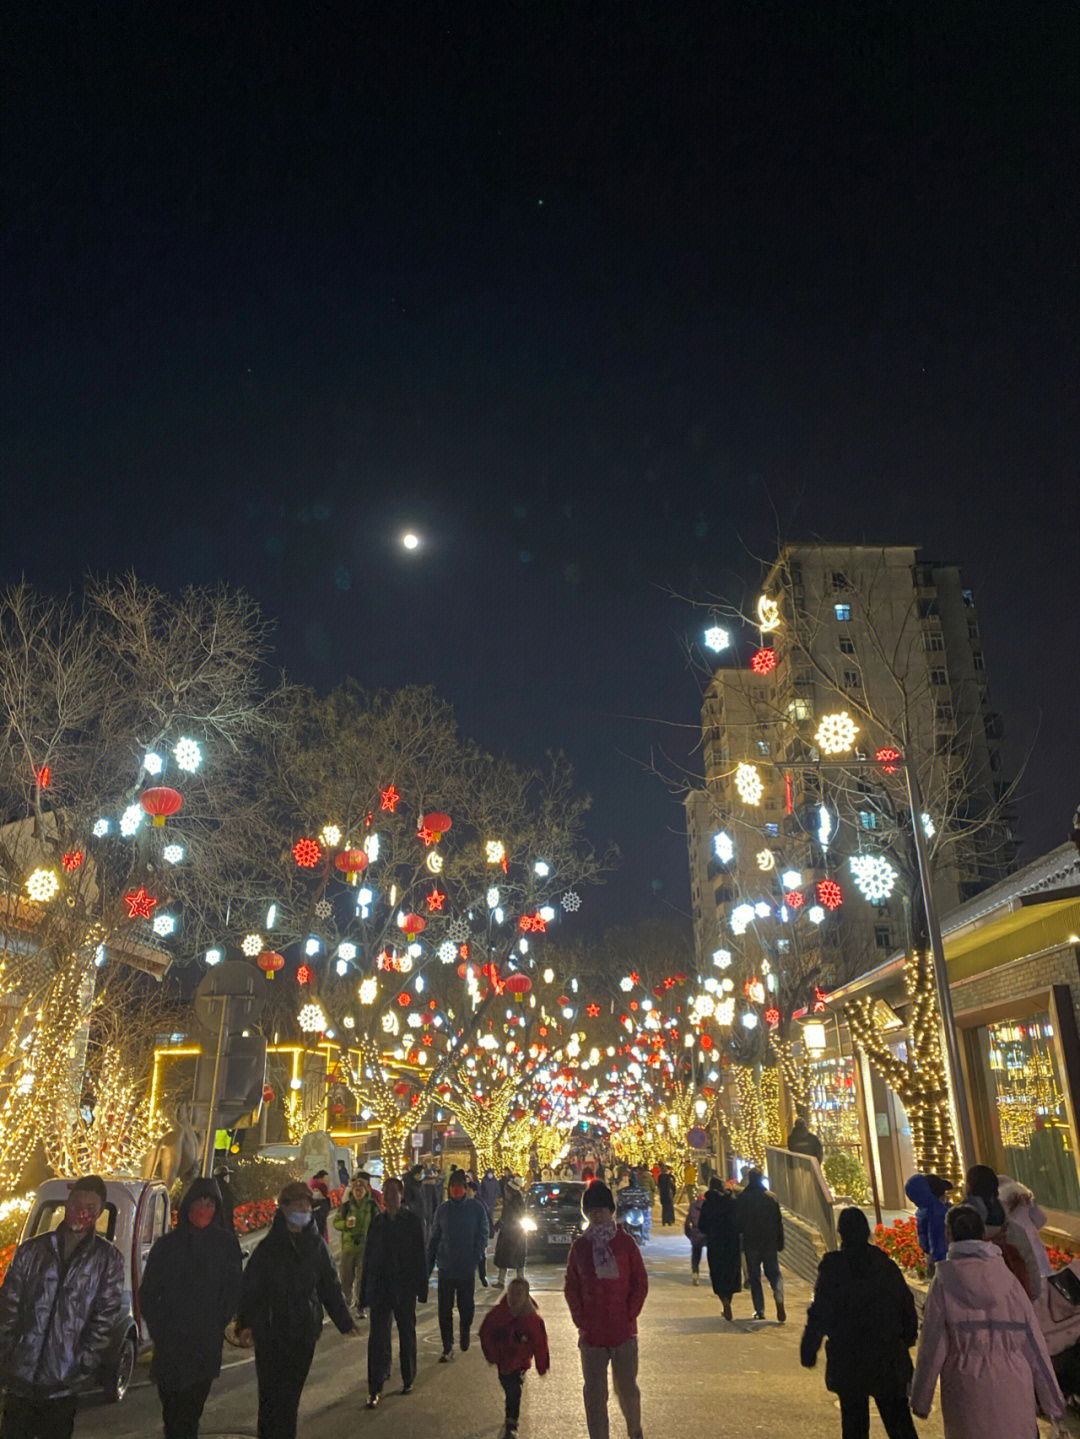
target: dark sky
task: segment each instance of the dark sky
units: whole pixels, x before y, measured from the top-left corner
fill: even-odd
[[[1080,39],[1076,6],[951,7],[924,29],[925,7],[877,4],[506,3],[371,7],[355,3],[89,4],[20,5],[3,38],[3,495],[0,580],[25,572],[43,588],[76,585],[84,571],[130,568],[165,587],[223,578],[248,587],[279,624],[279,659],[314,684],[431,682],[453,699],[467,732],[524,760],[561,745],[595,796],[594,836],[619,842],[625,862],[598,909],[608,917],[687,908],[686,856],[668,793],[639,767],[653,744],[687,747],[675,724],[696,719],[697,692],[681,651],[698,618],[666,594],[718,591],[784,536],[913,543],[962,566],[980,607],[992,693],[1008,724],[1013,764],[1032,746],[1021,808],[1028,857],[1064,840],[1080,788],[1077,754],[1077,460],[1080,311],[1075,263]],[[395,544],[407,522],[430,542],[410,559]]]

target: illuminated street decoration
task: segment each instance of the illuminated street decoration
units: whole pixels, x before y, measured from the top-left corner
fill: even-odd
[[[897,769],[897,763],[902,757],[899,751],[893,747],[887,746],[878,749],[875,753],[875,759],[882,767],[885,774],[894,774]]]
[[[827,878],[818,882],[816,889],[817,897],[820,904],[829,910],[836,910],[842,903],[842,891],[840,886],[834,879]]]
[[[757,853],[756,860],[759,869],[763,872],[771,872],[775,867],[775,856],[770,849],[764,848]]]
[[[755,652],[751,659],[751,667],[754,673],[763,676],[772,672],[777,664],[777,655],[775,649],[768,647],[762,647]]]
[[[883,856],[872,854],[857,854],[849,857],[848,862],[857,886],[866,900],[872,903],[882,902],[891,895],[898,877],[898,873]]]
[[[322,851],[318,843],[313,839],[304,837],[297,840],[292,849],[292,853],[297,866],[304,868],[313,868],[318,865],[322,857]]]
[[[764,786],[756,766],[742,761],[737,767],[735,777],[735,787],[740,797],[746,805],[755,806],[760,804],[763,796]]]
[[[763,633],[772,633],[781,627],[781,617],[779,603],[776,599],[763,594],[758,598],[757,607],[758,628]]]
[[[718,653],[727,648],[730,643],[730,635],[728,630],[720,626],[712,626],[704,632],[704,643],[711,650]]]
[[[44,903],[50,900],[59,892],[60,882],[54,871],[44,868],[37,868],[27,878],[25,882],[26,891],[30,899],[35,902]]]
[[[715,834],[713,843],[716,856],[722,863],[726,864],[730,863],[734,857],[734,844],[730,835],[723,830]]]
[[[740,935],[744,934],[748,926],[753,919],[755,914],[753,906],[747,903],[741,903],[732,910],[730,917],[730,923],[733,933]]]
[[[187,772],[192,772],[198,769],[202,762],[202,752],[198,743],[192,739],[183,737],[177,743],[173,751],[178,767]]]
[[[837,713],[821,716],[815,736],[815,742],[824,755],[837,755],[850,752],[854,746],[858,728],[846,710]]]
[[[298,1023],[301,1030],[306,1033],[320,1033],[325,1031],[328,1023],[327,1018],[320,1004],[312,1002],[302,1006],[298,1016]]]

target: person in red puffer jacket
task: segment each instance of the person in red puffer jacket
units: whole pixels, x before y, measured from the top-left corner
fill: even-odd
[[[545,1376],[549,1368],[549,1356],[546,1329],[531,1295],[528,1280],[516,1277],[510,1283],[503,1298],[485,1318],[479,1332],[480,1344],[486,1359],[498,1367],[499,1377],[505,1396],[505,1426],[502,1439],[513,1439],[518,1427],[524,1376],[535,1359],[538,1374]]]
[[[579,1336],[587,1426],[590,1439],[609,1439],[607,1400],[607,1372],[610,1364],[615,1392],[626,1423],[629,1439],[642,1439],[640,1392],[637,1383],[638,1354],[636,1321],[648,1293],[648,1277],[637,1245],[624,1229],[615,1226],[615,1200],[609,1188],[597,1180],[585,1190],[581,1205],[589,1227],[570,1250],[563,1291]]]

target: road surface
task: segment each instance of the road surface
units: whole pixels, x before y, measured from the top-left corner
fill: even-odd
[[[724,1432],[775,1439],[840,1439],[840,1415],[824,1386],[824,1355],[814,1371],[803,1370],[798,1363],[798,1343],[809,1298],[809,1286],[787,1273],[788,1324],[751,1322],[749,1297],[745,1292],[735,1300],[736,1322],[727,1325],[703,1272],[702,1287],[691,1287],[687,1244],[680,1233],[665,1235],[656,1228],[645,1252],[651,1291],[639,1326],[645,1439],[702,1439],[703,1434]],[[419,1311],[419,1374],[413,1394],[402,1398],[396,1370],[378,1411],[366,1412],[366,1322],[360,1341],[347,1341],[326,1325],[301,1406],[299,1439],[399,1439],[402,1434],[424,1435],[424,1439],[497,1439],[502,1420],[502,1390],[476,1343],[450,1366],[440,1366],[434,1299]],[[562,1267],[536,1264],[527,1271],[549,1333],[553,1368],[543,1381],[532,1371],[526,1381],[519,1439],[586,1439],[575,1338],[561,1293]],[[158,1402],[143,1361],[125,1401],[110,1408],[89,1397],[75,1422],[77,1439],[145,1439],[161,1432]],[[202,1439],[247,1438],[256,1434],[255,1374],[250,1355],[231,1349],[203,1417]],[[477,1324],[499,1295],[494,1287],[478,1291]],[[937,1413],[917,1428],[928,1439],[943,1439]],[[626,1433],[612,1398],[612,1439]],[[884,1434],[875,1413],[870,1432],[877,1439]],[[767,1287],[767,1311],[774,1313]]]

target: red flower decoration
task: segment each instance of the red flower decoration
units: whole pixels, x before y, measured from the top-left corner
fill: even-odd
[[[72,872],[81,867],[84,861],[84,853],[80,850],[75,850],[64,854],[62,858],[63,867],[67,872]]]
[[[756,651],[751,660],[751,667],[756,674],[763,675],[769,674],[776,666],[777,658],[775,649],[767,646]]]
[[[321,846],[312,838],[301,838],[293,845],[292,852],[295,862],[299,867],[310,868],[317,866],[322,856]]]
[[[835,880],[827,878],[818,882],[816,889],[818,901],[821,905],[830,910],[836,910],[842,903],[842,891],[840,886]]]
[[[779,1010],[774,1007],[770,1007],[765,1012],[765,1018],[768,1025],[772,1028],[776,1028],[779,1026],[781,1017]]]
[[[406,991],[402,991],[399,995],[397,1001],[402,1008],[408,1008],[411,1004],[411,995]]]

